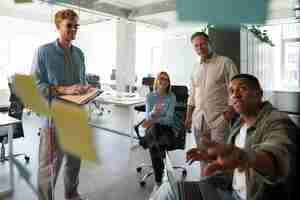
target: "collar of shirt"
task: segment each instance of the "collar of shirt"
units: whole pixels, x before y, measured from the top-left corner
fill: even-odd
[[[59,39],[55,39],[57,40],[54,42],[56,50],[61,54],[64,55],[65,54],[65,50],[61,47],[60,47],[59,43]],[[70,50],[70,54],[72,51],[73,45],[71,45]]]
[[[208,63],[212,62],[212,60],[218,55],[216,53],[212,53],[205,59],[201,58],[200,64]]]
[[[253,124],[250,125],[247,130],[251,132],[255,132],[254,131],[257,127],[260,124],[264,124],[264,119],[263,119],[266,115],[266,114],[270,112],[274,109],[271,103],[267,101],[265,101],[262,108],[259,112]],[[244,123],[241,117],[237,120],[237,121],[233,126],[231,130],[232,130],[232,134],[229,136],[228,141],[233,142],[233,140],[237,134],[238,134],[240,129],[243,125]]]

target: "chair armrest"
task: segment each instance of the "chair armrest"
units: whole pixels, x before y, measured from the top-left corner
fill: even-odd
[[[146,119],[141,120],[138,124],[137,123],[134,127],[134,129],[139,140],[140,138],[141,140],[141,137],[139,132],[139,128],[143,123]]]

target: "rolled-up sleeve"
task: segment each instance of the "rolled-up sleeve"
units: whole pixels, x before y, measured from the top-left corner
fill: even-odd
[[[42,48],[38,48],[35,52],[33,59],[31,71],[32,75],[36,76],[35,77],[37,86],[39,90],[44,97],[48,97],[49,93],[49,83],[47,70],[45,64],[45,56]]]
[[[195,81],[193,76],[192,74],[190,81],[190,88],[189,92],[188,105],[191,106],[195,106]]]
[[[226,84],[229,85],[231,78],[239,73],[237,68],[233,61],[230,59],[228,57],[224,63],[225,71]]]
[[[82,84],[86,85],[87,83],[86,68],[85,64],[85,60],[84,53],[79,49],[78,48],[80,58],[81,58],[82,63],[80,71],[80,79]]]

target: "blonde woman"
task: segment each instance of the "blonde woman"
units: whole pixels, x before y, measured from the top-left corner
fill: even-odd
[[[164,159],[166,149],[172,142],[176,131],[175,127],[176,121],[175,123],[174,113],[176,101],[176,97],[171,91],[171,86],[170,79],[168,73],[163,71],[158,74],[154,83],[154,91],[148,94],[146,100],[146,119],[143,125],[146,129],[146,140],[150,141],[148,145],[150,153],[156,184],[153,190],[154,193],[161,184],[164,167],[163,159]]]

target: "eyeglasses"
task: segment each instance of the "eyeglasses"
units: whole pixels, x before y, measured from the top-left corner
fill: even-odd
[[[164,76],[160,76],[159,79],[160,80],[169,81],[169,79],[168,78]]]
[[[72,28],[77,30],[78,29],[80,25],[79,24],[75,24],[69,23],[67,25],[66,23],[66,28],[71,29],[72,29]]]

